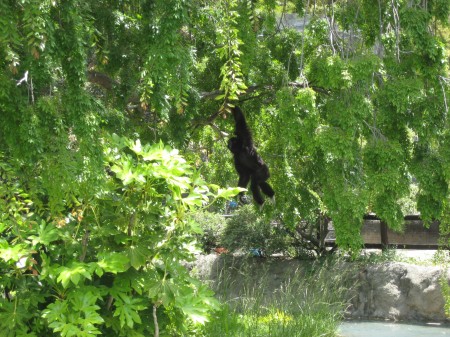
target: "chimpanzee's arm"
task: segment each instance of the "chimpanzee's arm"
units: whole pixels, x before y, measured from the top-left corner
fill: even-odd
[[[253,144],[252,137],[251,133],[248,127],[244,116],[240,108],[236,106],[232,110],[235,121],[235,133],[237,137],[240,141],[243,146],[244,147],[253,148]]]

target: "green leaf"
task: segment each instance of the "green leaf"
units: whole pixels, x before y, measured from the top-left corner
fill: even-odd
[[[100,260],[97,263],[100,268],[105,272],[110,272],[115,274],[126,271],[129,267],[130,261],[129,257],[124,253],[111,252],[109,253],[104,253],[99,255]]]
[[[246,189],[238,187],[235,188],[219,189],[216,196],[217,198],[221,198],[228,199],[238,194],[243,191],[246,191]]]
[[[160,297],[164,306],[167,307],[171,306],[175,301],[175,291],[174,293],[175,285],[173,284],[167,280],[166,280],[162,282],[162,292],[160,295]]]
[[[147,248],[142,245],[144,244],[138,244],[131,246],[126,250],[127,258],[129,259],[131,266],[132,266],[136,269],[138,269],[146,264],[150,259],[151,255],[151,251]]]
[[[138,139],[134,142],[136,143],[131,144],[130,149],[138,155],[141,155],[142,153],[142,147],[141,143],[139,139]]]
[[[17,301],[11,302],[3,301],[1,305],[0,316],[0,329],[8,331],[15,331],[25,326],[30,319],[32,319],[32,313],[29,312],[25,306],[17,306]]]
[[[192,193],[186,197],[182,199],[185,204],[190,206],[194,206],[201,207],[203,203],[203,201],[200,194]]]
[[[42,220],[37,230],[37,235],[33,235],[28,238],[32,240],[32,244],[35,245],[39,243],[40,243],[46,246],[50,245],[50,243],[55,241],[59,239],[59,233],[58,229],[54,225],[50,223],[46,223]]]
[[[0,240],[0,258],[7,262],[11,261],[15,263],[16,262],[18,262],[21,258],[26,256],[31,255],[32,251],[24,244],[17,244],[13,246],[9,246],[7,242],[5,241],[1,242]]]
[[[161,144],[157,144],[153,146],[147,149],[146,149],[145,153],[142,153],[142,157],[144,161],[158,161],[162,160],[163,156],[163,145]]]
[[[143,301],[139,298],[133,298],[124,293],[120,293],[115,302],[115,310],[113,316],[115,317],[119,316],[120,325],[121,327],[128,326],[129,328],[133,328],[135,323],[141,324],[142,322],[138,312],[146,309],[146,307],[140,303]]]
[[[207,287],[199,283],[198,283],[195,291],[190,287],[185,286],[180,288],[180,292],[176,299],[176,305],[195,323],[204,324],[208,321],[211,308],[218,309],[219,307],[219,302],[213,297],[214,293]]]
[[[203,305],[199,305],[192,301],[180,305],[181,309],[183,312],[185,314],[195,323],[205,324],[208,320],[209,312],[209,308]]]
[[[77,286],[81,279],[87,279],[91,280],[92,276],[91,275],[95,269],[95,265],[89,265],[82,263],[72,262],[69,267],[63,266],[58,268],[59,275],[56,282],[60,282],[64,288],[68,287],[70,282]]]

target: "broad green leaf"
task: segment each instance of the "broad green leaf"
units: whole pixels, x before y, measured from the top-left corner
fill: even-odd
[[[187,197],[186,197],[182,199],[185,204],[190,206],[194,206],[201,207],[203,203],[202,198],[197,194],[190,193]]]
[[[48,224],[43,221],[41,221],[37,231],[37,235],[33,235],[28,238],[32,240],[33,245],[40,243],[46,246],[50,245],[50,243],[59,239],[59,233],[58,228],[56,228],[53,224],[49,223]]]
[[[135,323],[141,324],[142,322],[138,312],[146,309],[146,307],[140,303],[143,301],[139,298],[133,298],[124,293],[120,293],[115,303],[116,308],[113,315],[115,317],[119,317],[120,325],[121,327],[128,326],[129,328],[133,328]]]
[[[151,256],[152,255],[150,250],[142,245],[138,243],[138,244],[131,246],[126,250],[127,258],[128,258],[131,265],[132,266],[136,269],[138,269],[146,264],[149,260]]]
[[[118,273],[123,272],[127,270],[130,262],[130,260],[124,253],[120,253],[112,252],[111,253],[107,253],[99,255],[100,260],[97,263],[99,267],[103,269],[104,272],[110,272],[115,274]]]
[[[64,288],[68,287],[70,282],[77,286],[81,279],[87,279],[91,280],[92,277],[90,272],[95,270],[95,265],[93,269],[93,267],[86,264],[74,262],[68,267],[63,266],[58,269],[59,275],[56,282],[60,282]]]
[[[170,281],[166,281],[162,283],[162,292],[160,295],[162,302],[165,307],[168,307],[174,303],[175,299],[174,287],[175,287]]]
[[[135,143],[130,146],[130,149],[134,152],[139,155],[142,154],[142,147],[141,143],[139,139],[137,139]]]
[[[217,193],[217,198],[221,198],[228,199],[238,194],[240,193],[238,192],[246,191],[246,189],[237,187],[237,188],[219,189]]]
[[[7,242],[5,241],[0,243],[0,258],[2,259],[6,262],[13,261],[13,262],[17,262],[23,257],[30,255],[32,251],[24,244],[17,244],[13,246],[9,246]]]

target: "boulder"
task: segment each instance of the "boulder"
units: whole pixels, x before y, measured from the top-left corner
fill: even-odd
[[[442,268],[437,266],[423,266],[404,263],[391,262],[366,266],[358,275],[357,284],[351,304],[347,313],[350,317],[368,319],[382,319],[416,321],[446,321],[444,309],[445,302],[440,285],[441,274],[446,272],[447,283],[450,279],[450,274]]]

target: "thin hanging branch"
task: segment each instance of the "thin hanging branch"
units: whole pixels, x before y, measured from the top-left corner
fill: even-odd
[[[201,99],[214,99],[219,96],[224,95],[224,91],[222,90],[213,90],[215,91],[207,92],[202,92],[200,95]],[[250,94],[258,90],[272,90],[273,88],[272,86],[256,85],[252,85],[247,88],[243,94],[244,95]]]
[[[157,318],[157,306],[155,303],[153,306],[153,317],[155,328],[155,330],[154,337],[159,337],[159,326]]]
[[[382,13],[381,0],[378,0],[379,19],[379,34],[378,41],[379,49],[378,47],[376,53],[381,59],[383,52],[382,38],[383,32],[383,26]]]
[[[280,30],[280,28],[282,24],[282,22],[285,17],[286,12],[287,0],[284,0],[282,12],[280,16],[279,22],[278,22],[276,31],[279,32]]]
[[[439,76],[439,80],[442,90],[444,99],[444,103],[445,109],[446,114],[448,114],[449,108],[448,109],[448,104],[446,95],[446,91],[444,86],[449,84],[450,80],[450,79],[446,78],[442,76]]]
[[[396,0],[391,0],[393,14],[395,26],[394,28],[396,39],[396,47],[397,61],[400,62],[400,19],[398,11],[397,4],[395,1]]]
[[[253,85],[249,86],[241,96],[245,96],[246,95],[251,94],[257,91],[261,91],[268,92],[276,90],[275,86],[269,85]],[[311,87],[315,91],[321,93],[329,93],[326,89],[320,87],[314,86],[310,86],[305,82],[288,82],[287,86],[298,89]],[[210,92],[202,92],[200,95],[201,99],[214,99],[224,94],[223,90],[215,90]],[[243,100],[248,100],[252,98],[247,98]],[[216,113],[220,115],[220,111]]]
[[[334,1],[332,1],[331,4],[332,14],[330,18],[327,14],[327,19],[329,26],[329,33],[330,43],[334,56],[336,53],[336,51],[334,45],[333,33],[334,29],[333,27],[334,25]]]
[[[306,77],[303,72],[304,64],[304,50],[305,32],[306,20],[308,13],[310,4],[310,0],[308,0],[307,3],[305,13],[303,19],[303,28],[301,42],[301,47],[300,52],[301,54],[299,68],[299,78],[306,81]]]

